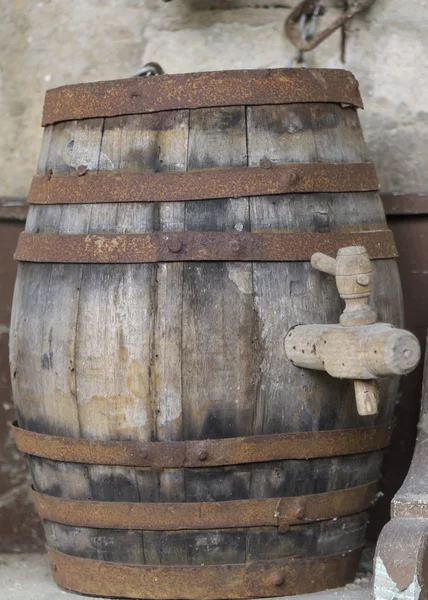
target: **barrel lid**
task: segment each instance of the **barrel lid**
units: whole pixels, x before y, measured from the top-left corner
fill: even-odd
[[[261,105],[307,103],[336,103],[363,108],[357,80],[350,71],[334,69],[315,69],[285,68],[279,69],[218,71],[144,77],[69,85],[48,90],[46,94],[42,122],[43,126],[63,121],[148,113],[172,110],[245,105]]]

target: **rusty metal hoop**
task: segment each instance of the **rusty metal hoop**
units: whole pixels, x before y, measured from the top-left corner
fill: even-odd
[[[392,232],[385,229],[353,232],[313,233],[228,232],[179,231],[130,234],[88,234],[20,233],[14,259],[25,262],[87,264],[136,264],[166,262],[209,261],[279,262],[294,261],[308,261],[315,252],[322,252],[329,255],[335,255],[342,246],[365,246],[371,259],[397,258],[397,252]]]
[[[55,175],[50,172],[33,177],[28,199],[29,204],[79,204],[133,202],[170,202],[263,196],[282,194],[323,192],[329,193],[378,191],[379,187],[374,165],[370,162],[358,163],[293,163],[273,165],[271,161],[265,158],[260,161],[260,166],[235,168],[215,168],[181,172],[132,172],[110,171],[99,173],[90,173],[85,165],[78,167],[75,175]]]
[[[242,564],[188,565],[136,565],[108,562],[71,556],[48,547],[48,555],[51,563],[53,578],[60,587],[85,594],[112,597],[133,598],[159,600],[171,600],[185,598],[189,600],[211,600],[285,596],[303,593],[309,593],[344,585],[352,581],[362,549],[361,547],[333,555],[302,558],[290,557],[273,560],[256,561]]]
[[[359,108],[363,106],[356,79],[350,72],[336,69],[266,69],[258,70],[208,72],[135,78],[65,86],[49,90],[46,92],[42,125],[44,126],[58,122],[79,119],[149,113],[170,110],[233,106],[303,103],[336,103],[349,105]]]
[[[39,514],[45,520],[69,526],[125,530],[162,531],[201,530],[254,527],[286,527],[347,516],[364,511],[373,504],[378,490],[378,481],[360,486],[304,496],[235,500],[216,502],[161,502],[157,503],[139,502],[115,502],[84,500],[75,500],[47,495],[32,490],[32,498]]]
[[[376,426],[343,430],[332,430],[271,434],[243,437],[171,442],[146,442],[99,440],[63,437],[38,433],[20,428],[15,421],[12,425],[12,430],[18,450],[28,455],[61,462],[162,469],[189,468],[198,468],[274,461],[279,460],[302,460],[374,452],[384,449],[388,444],[394,423],[390,422]]]

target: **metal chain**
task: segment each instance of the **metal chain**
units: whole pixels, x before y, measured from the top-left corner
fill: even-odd
[[[322,7],[320,2],[316,2],[313,12],[310,14],[302,13],[299,19],[298,29],[303,43],[310,41],[316,30],[318,18],[320,16]],[[297,53],[290,60],[287,66],[292,67],[296,64],[305,67],[309,67],[304,57],[304,50],[298,49]]]
[[[324,13],[324,8],[319,1],[311,0],[304,0],[292,10],[285,22],[285,33],[289,40],[295,45],[298,50],[297,54],[290,60],[289,67],[295,64],[300,64],[307,65],[304,59],[304,53],[312,50],[335,31],[340,28],[344,28],[349,21],[362,11],[366,10],[372,6],[376,0],[352,0],[344,4],[344,10],[343,14],[335,19],[331,24],[321,31],[316,32],[317,23],[318,17]]]
[[[158,63],[154,62],[150,62],[150,63],[145,64],[142,68],[130,77],[134,78],[142,76],[155,76],[164,74],[164,70],[162,68]]]

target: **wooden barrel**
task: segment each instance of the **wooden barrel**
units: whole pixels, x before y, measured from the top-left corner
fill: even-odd
[[[304,323],[338,323],[341,305],[333,277],[313,270],[308,259],[317,250],[334,256],[341,246],[365,245],[373,261],[375,288],[372,303],[381,321],[402,326],[402,304],[394,243],[385,221],[373,167],[368,157],[356,110],[362,104],[355,79],[346,71],[283,69],[173,75],[69,86],[47,92],[43,124],[45,129],[38,169],[30,191],[30,213],[15,256],[20,262],[15,291],[11,332],[11,369],[19,426],[14,427],[18,446],[27,454],[34,483],[33,497],[43,518],[54,578],[62,587],[89,594],[135,598],[234,598],[280,596],[340,586],[353,578],[380,472],[383,448],[387,445],[397,390],[396,378],[382,382],[380,411],[375,417],[358,416],[352,383],[293,366],[284,354],[284,339],[290,327]]]

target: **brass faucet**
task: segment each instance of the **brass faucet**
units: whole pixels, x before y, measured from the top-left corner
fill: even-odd
[[[370,260],[365,247],[353,246],[339,249],[336,259],[321,253],[314,254],[311,259],[312,268],[335,276],[337,288],[341,297],[345,302],[345,308],[340,318],[340,324],[330,324],[297,325],[290,329],[285,339],[285,351],[288,358],[296,367],[325,371],[333,377],[354,380],[354,384],[357,408],[360,415],[372,415],[377,413],[379,402],[379,390],[378,379],[388,376],[408,374],[416,367],[420,359],[421,352],[419,343],[416,337],[408,331],[395,328],[391,324],[377,323],[377,314],[369,307],[369,300],[373,287],[373,275]]]

